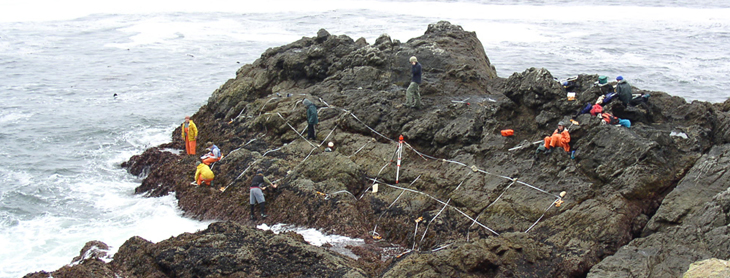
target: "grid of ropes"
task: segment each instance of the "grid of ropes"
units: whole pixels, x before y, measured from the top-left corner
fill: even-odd
[[[347,194],[357,201],[361,199],[369,192],[377,193],[379,184],[400,191],[398,195],[378,217],[370,234],[377,239],[382,238],[377,232],[378,224],[385,213],[397,203],[406,192],[424,196],[442,205],[441,209],[431,218],[421,234],[420,240],[417,239],[419,227],[422,217],[416,218],[413,243],[413,247],[409,252],[421,245],[431,225],[442,213],[447,208],[451,209],[463,216],[471,222],[468,231],[475,225],[498,237],[498,232],[479,221],[486,211],[497,202],[501,200],[504,195],[513,185],[517,184],[536,191],[554,199],[534,222],[523,233],[527,233],[539,223],[553,206],[561,206],[565,192],[554,194],[538,187],[518,179],[493,173],[479,168],[475,165],[470,166],[464,163],[453,160],[438,158],[420,152],[403,140],[402,135],[397,141],[384,135],[365,123],[349,110],[329,105],[326,101],[320,98],[318,99],[327,106],[317,109],[335,109],[342,112],[336,118],[334,126],[320,143],[312,142],[303,136],[306,129],[299,131],[294,128],[285,117],[278,112],[274,113],[280,118],[303,140],[312,148],[298,166],[307,161],[314,151],[323,146],[338,128],[342,129],[338,122],[346,117],[351,117],[374,134],[396,146],[391,159],[381,167],[375,177],[367,177],[372,183],[359,197],[345,189],[328,193],[316,192],[327,199],[336,194]],[[492,200],[475,218],[451,204],[451,198],[444,201],[430,194],[410,187],[419,180],[420,176],[410,182],[409,187],[398,185],[401,162],[404,147],[426,161],[433,160],[451,164],[469,169],[469,172],[452,192],[452,194],[461,187],[463,183],[474,173],[492,176],[506,180],[510,183],[502,190],[498,197]],[[380,176],[387,167],[393,165],[394,159],[396,163],[396,184],[390,184],[384,181]],[[248,171],[258,161],[254,161],[235,179],[226,187],[230,186]],[[371,142],[368,141],[348,157],[356,156]],[[268,151],[263,154],[261,159],[271,152],[283,149],[286,145]],[[273,115],[273,113],[263,113],[263,106],[259,115]],[[273,97],[264,104],[268,103],[278,97]],[[447,246],[443,246],[432,251],[439,250]],[[469,232],[466,233],[467,241],[469,238]],[[374,136],[370,141],[376,141]],[[257,139],[252,139],[248,144]]]

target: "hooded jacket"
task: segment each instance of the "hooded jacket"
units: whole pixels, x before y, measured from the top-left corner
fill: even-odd
[[[627,104],[631,101],[632,97],[632,90],[631,85],[627,82],[628,81],[622,80],[617,83],[616,90],[616,92],[620,100],[625,104]]]
[[[318,124],[317,109],[315,105],[310,101],[308,99],[304,99],[303,103],[306,107],[307,115],[307,121],[309,125],[314,125]]]
[[[209,167],[208,165],[201,163],[197,166],[197,167],[195,175],[195,180],[198,180],[199,178],[204,179],[213,179],[215,175]]]

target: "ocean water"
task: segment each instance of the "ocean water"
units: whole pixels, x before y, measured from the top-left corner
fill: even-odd
[[[0,277],[20,277],[27,273],[42,270],[52,271],[70,262],[88,240],[103,240],[115,250],[129,237],[137,235],[156,242],[178,234],[205,228],[209,224],[183,217],[174,197],[146,198],[132,194],[141,181],[118,167],[121,162],[151,146],[170,141],[171,131],[206,102],[212,92],[230,78],[241,65],[252,62],[268,48],[290,43],[304,36],[315,36],[320,28],[357,39],[363,36],[370,44],[383,33],[402,41],[424,34],[427,25],[444,19],[476,33],[501,78],[531,67],[544,67],[559,79],[583,73],[625,77],[632,85],[648,90],[663,91],[692,100],[723,102],[730,96],[730,11],[729,1],[640,1],[613,0],[569,1],[563,0],[499,1],[214,1],[146,1],[134,0],[110,3],[84,0],[31,0],[27,1],[0,1],[0,140],[0,155],[5,161],[0,167]]]

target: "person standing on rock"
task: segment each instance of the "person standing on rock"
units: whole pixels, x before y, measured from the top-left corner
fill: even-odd
[[[212,186],[211,182],[213,181],[215,175],[209,167],[209,166],[203,163],[199,162],[196,163],[195,183],[200,186],[203,182],[204,183],[208,186]]]
[[[562,147],[566,152],[570,151],[569,141],[570,143],[570,136],[568,131],[565,127],[564,121],[563,123],[562,121],[558,123],[558,128],[554,131],[552,135],[544,138],[544,146],[540,146],[536,153],[538,153],[543,149],[547,155],[552,152],[554,148],[558,147]]]
[[[202,163],[206,165],[210,165],[211,163],[219,161],[222,157],[220,149],[215,145],[211,142],[207,142],[206,144],[206,148],[209,152],[201,157],[201,159]]]
[[[631,86],[622,76],[618,76],[617,78],[616,76],[617,85],[615,89],[616,92],[618,96],[622,103],[626,106],[631,102],[633,96],[632,95],[632,90]]]
[[[317,108],[312,102],[305,98],[303,101],[303,103],[306,109],[307,118],[308,126],[308,130],[307,139],[312,139],[312,140],[316,139],[315,134],[315,125],[318,125]]]
[[[260,216],[265,219],[267,216],[265,213],[265,199],[262,190],[266,190],[266,185],[272,186],[273,188],[277,188],[277,184],[272,184],[263,174],[263,170],[258,169],[252,181],[250,188],[250,220],[256,220],[255,213],[255,205],[258,203],[260,207]]]
[[[188,155],[195,155],[196,151],[196,142],[198,134],[198,130],[194,122],[190,118],[189,116],[186,116],[183,124],[182,125],[182,137],[185,142],[186,151]]]
[[[409,60],[412,66],[411,71],[412,76],[410,84],[406,92],[406,101],[405,106],[418,109],[422,107],[421,99],[419,90],[419,86],[421,82],[422,70],[421,64],[417,60],[416,56],[412,56]]]

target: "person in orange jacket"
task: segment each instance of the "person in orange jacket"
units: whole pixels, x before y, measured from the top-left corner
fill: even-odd
[[[189,116],[186,116],[183,124],[182,125],[182,137],[185,142],[186,151],[188,155],[195,155],[196,151],[196,142],[198,135],[198,130],[194,122],[190,118]]]
[[[568,144],[570,141],[570,136],[568,131],[565,127],[565,125],[562,121],[558,123],[558,128],[554,131],[552,135],[544,138],[545,143],[544,146],[546,150],[545,153],[551,153],[554,147],[562,147],[566,152],[570,152],[570,147]]]

